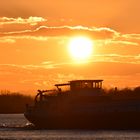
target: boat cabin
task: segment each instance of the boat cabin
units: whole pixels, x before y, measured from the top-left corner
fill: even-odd
[[[68,83],[59,84],[55,84],[55,85],[60,93],[61,93],[61,89],[60,87],[64,86],[68,86],[68,87],[71,92],[75,91],[74,92],[76,91],[78,93],[85,93],[86,90],[86,94],[91,93],[93,92],[91,91],[99,91],[101,88],[102,90],[102,81],[104,80],[71,80],[73,81],[69,81]],[[36,102],[41,101],[44,100],[47,96],[43,93],[53,93],[56,91],[54,90],[38,90],[38,93],[35,98],[35,102],[38,103]],[[94,93],[94,95],[97,93],[95,92]],[[97,92],[98,93],[99,96],[99,92]]]
[[[84,89],[88,90],[97,89],[101,89],[102,87],[102,81],[104,80],[72,80],[74,81],[69,81],[69,83],[59,84],[54,85],[59,89],[57,90],[61,90],[60,86],[69,86],[70,87],[70,91],[84,90]]]

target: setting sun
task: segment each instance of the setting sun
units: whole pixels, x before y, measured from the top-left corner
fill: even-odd
[[[140,86],[140,17],[139,13],[140,9],[140,0],[80,0],[73,0],[69,1],[63,0],[56,0],[52,1],[48,0],[1,0],[0,7],[0,80],[0,89],[1,91],[5,90],[17,92],[23,91],[23,93],[32,94],[38,89],[52,88],[53,85],[59,83],[77,79],[93,79],[100,78],[105,80],[105,87],[109,88],[116,87],[120,88],[127,87],[132,87]]]
[[[69,43],[68,48],[69,46],[69,52],[74,59],[79,60],[84,60],[90,57],[92,52],[93,44],[92,40],[88,39],[90,38],[82,37],[74,37],[76,38],[72,38]]]

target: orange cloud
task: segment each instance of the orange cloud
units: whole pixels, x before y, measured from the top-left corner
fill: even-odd
[[[127,39],[135,39],[136,41],[136,39],[139,40],[140,40],[140,34],[126,34],[121,36]]]
[[[140,64],[140,55],[127,55],[113,54],[102,54],[104,55],[98,54],[100,55],[97,54],[95,55],[93,55],[92,62],[112,62],[119,63],[134,64]]]
[[[16,18],[0,17],[0,32],[8,32],[19,31],[28,30],[32,30],[42,25],[46,24],[47,21],[48,20],[41,17],[32,17],[32,16],[28,18],[22,18],[20,17]]]
[[[112,43],[128,45],[139,45],[140,41],[140,34],[122,34],[112,29],[104,27],[98,27],[100,28],[95,27],[91,27],[75,26],[59,26],[55,27],[47,26],[43,25],[36,28],[32,28],[32,25],[39,23],[46,23],[47,20],[40,17],[29,17],[28,19],[16,18],[18,19],[11,18],[7,18],[5,17],[1,19],[1,24],[7,24],[8,22],[9,30],[10,31],[3,31],[0,33],[0,37],[6,37],[9,39],[13,39],[24,38],[29,39],[27,38],[39,40],[44,40],[48,39],[46,37],[68,37],[78,35],[85,35],[95,40],[107,40],[109,41],[105,43]],[[19,24],[16,29],[12,28],[12,27],[10,28],[11,25],[15,23],[16,23],[24,25],[28,24],[28,26],[23,28],[18,27],[19,26]]]
[[[0,25],[9,24],[18,24],[16,23],[20,24],[24,24],[31,23],[29,24],[34,25],[39,22],[44,22],[48,20],[41,17],[32,17],[31,15],[31,17],[24,19],[26,18],[20,18],[22,17],[15,18],[1,17],[0,20]]]
[[[118,44],[129,45],[133,45],[131,46],[135,45],[133,46],[139,46],[139,43],[138,42],[130,41],[132,40],[127,41],[123,40],[119,40],[115,39],[117,40],[108,40],[110,41],[107,43],[116,44],[120,45]]]
[[[5,37],[1,37],[0,39],[0,43],[15,43],[16,42],[15,39]]]
[[[40,17],[32,17],[32,16],[28,18],[20,18],[22,17],[15,18],[1,17],[0,20],[0,27],[1,25],[0,32],[0,37],[7,37],[6,40],[2,41],[0,39],[0,42],[7,42],[11,43],[15,42],[16,39],[20,38],[42,40],[47,40],[47,37],[59,37],[66,36],[66,37],[78,35],[85,35],[90,37],[95,40],[109,40],[105,42],[107,43],[118,44],[129,45],[133,45],[138,46],[140,43],[140,34],[122,34],[110,28],[102,27],[95,27],[75,26],[46,26],[46,25],[48,21],[47,19]]]
[[[93,64],[92,61],[90,67],[86,67],[85,65],[78,66],[68,65],[64,67],[64,64],[62,67],[50,69],[51,68],[45,68],[47,66],[55,64],[56,63],[51,62],[47,62],[44,68],[44,64],[40,66],[34,65],[24,65],[8,64],[0,65],[0,75],[1,79],[0,84],[0,89],[20,90],[24,90],[39,89],[44,89],[49,88],[56,83],[60,83],[75,79],[94,78],[94,79],[99,78],[105,79],[106,84],[112,84],[112,85],[121,87],[122,86],[126,86],[126,82],[128,85],[135,86],[139,84],[140,74],[140,65],[138,64],[130,64],[115,62],[117,63],[111,62],[102,62],[98,63],[94,62]],[[109,58],[116,57],[123,57],[121,56],[113,55]],[[128,55],[128,57],[126,59],[130,57]],[[137,77],[137,79],[134,78]],[[109,56],[104,56],[107,57]],[[117,68],[119,67],[120,69]]]
[[[82,35],[86,35],[95,39],[111,39],[116,37],[119,33],[111,29],[107,28],[89,28],[80,26],[72,27],[68,26],[54,27],[40,26],[40,27],[34,30],[27,30],[19,31],[5,32],[0,34],[1,38],[3,36],[46,36],[50,37],[55,36],[67,36]]]

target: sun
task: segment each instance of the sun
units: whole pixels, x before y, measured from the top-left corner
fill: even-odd
[[[71,39],[68,45],[70,55],[75,59],[78,60],[85,60],[89,58],[91,56],[93,47],[93,41],[90,39],[86,37],[81,37],[81,36],[79,37],[75,37]]]

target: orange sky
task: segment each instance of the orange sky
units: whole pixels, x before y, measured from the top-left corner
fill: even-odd
[[[20,1],[18,0],[3,0],[0,5],[0,88],[1,90],[5,89],[13,91],[20,91],[27,92],[39,89],[48,89],[54,84],[76,79],[104,79],[104,85],[107,87],[112,87],[116,86],[121,87],[134,87],[140,85],[140,12],[139,8],[140,2],[139,0],[75,0],[68,1],[64,0],[29,0]],[[74,62],[68,51],[68,42],[72,37],[77,35],[88,36],[94,43],[92,55],[86,62],[78,64]]]

